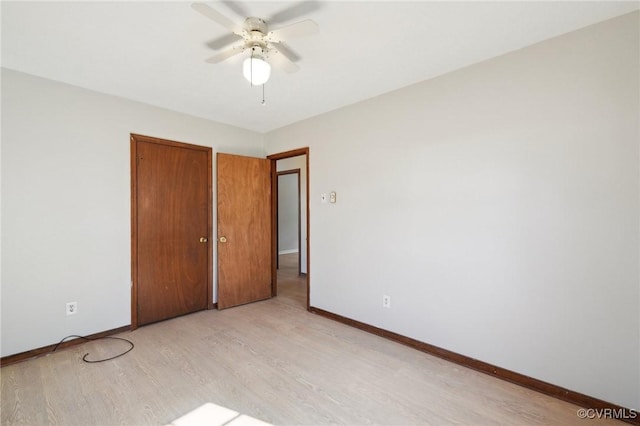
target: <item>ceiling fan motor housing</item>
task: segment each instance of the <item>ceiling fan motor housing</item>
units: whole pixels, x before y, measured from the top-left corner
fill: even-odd
[[[245,49],[252,49],[254,53],[261,54],[265,53],[268,49],[266,37],[268,28],[267,24],[263,19],[252,17],[250,17],[245,20],[244,27],[245,37]]]
[[[249,17],[245,19],[244,27],[245,31],[250,34],[256,31],[260,32],[264,37],[268,31],[268,27],[266,21],[260,18],[253,17]]]

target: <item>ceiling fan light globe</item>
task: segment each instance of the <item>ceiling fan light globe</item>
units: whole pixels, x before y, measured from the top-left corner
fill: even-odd
[[[245,78],[254,85],[261,85],[267,82],[270,76],[271,67],[264,59],[253,56],[245,59],[243,65],[243,74]]]

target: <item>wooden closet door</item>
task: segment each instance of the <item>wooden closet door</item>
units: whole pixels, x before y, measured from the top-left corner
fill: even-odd
[[[135,245],[136,265],[135,270],[137,325],[147,324],[208,308],[210,296],[210,268],[212,259],[209,240],[211,224],[211,148],[135,136],[136,185],[135,218],[136,238]]]

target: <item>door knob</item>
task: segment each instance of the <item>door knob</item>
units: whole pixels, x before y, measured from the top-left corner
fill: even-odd
[[[226,237],[223,236],[219,238],[219,242],[222,243],[226,243],[227,241]]]
[[[208,238],[206,237],[200,237],[200,243],[204,243],[208,242]]]

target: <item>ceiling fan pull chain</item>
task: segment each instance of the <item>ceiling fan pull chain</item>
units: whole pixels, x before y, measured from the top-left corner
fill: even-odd
[[[265,94],[265,88],[266,84],[265,82],[262,86],[262,100],[261,105],[264,106],[266,105]]]
[[[254,49],[252,46],[251,51],[250,70],[250,87],[253,87],[253,59]]]

